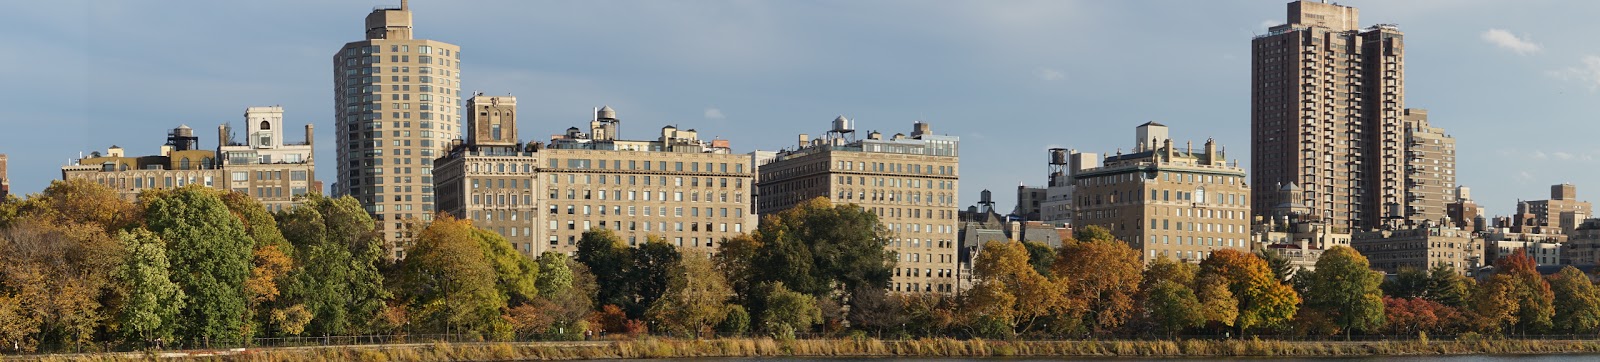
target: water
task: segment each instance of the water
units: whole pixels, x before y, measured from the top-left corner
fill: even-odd
[[[1560,354],[1556,355],[1466,355],[1450,356],[1366,357],[1344,358],[1252,358],[1248,357],[1230,358],[845,358],[786,357],[780,358],[712,358],[690,359],[664,359],[655,361],[702,361],[725,362],[874,362],[949,362],[977,360],[999,362],[1089,361],[1106,362],[1155,360],[1171,359],[1186,362],[1246,362],[1267,361],[1311,362],[1580,362],[1600,361],[1600,354]],[[601,360],[611,362],[623,362],[639,360]]]

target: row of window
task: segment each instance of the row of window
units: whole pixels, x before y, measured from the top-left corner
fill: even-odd
[[[627,168],[623,168],[623,160],[566,159],[565,168],[576,169],[626,170],[663,171],[669,171],[668,161],[649,161],[627,160]],[[730,164],[726,162],[680,162],[674,161],[670,170],[676,172],[702,172],[702,164],[704,172],[713,172],[728,173],[730,169]],[[549,168],[561,168],[563,164],[560,159],[551,158],[547,160]],[[745,163],[734,163],[731,168],[734,173],[745,173]]]

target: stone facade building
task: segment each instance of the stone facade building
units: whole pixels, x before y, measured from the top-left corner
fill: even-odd
[[[1485,264],[1490,265],[1502,258],[1518,252],[1526,252],[1539,266],[1559,265],[1563,259],[1561,253],[1563,246],[1568,240],[1567,235],[1557,234],[1541,234],[1508,232],[1502,230],[1480,234],[1484,241]]]
[[[457,106],[463,102],[460,86],[460,48],[452,44],[413,37],[412,14],[403,0],[400,8],[375,8],[365,19],[365,39],[344,44],[333,57],[337,181],[331,191],[333,196],[353,196],[371,213],[396,257],[401,256],[410,237],[405,228],[409,220],[428,221],[435,211],[433,198],[432,161],[441,156],[460,134]]]
[[[270,212],[288,209],[307,193],[321,192],[321,183],[316,180],[312,140],[312,125],[305,126],[305,141],[300,143],[288,142],[284,135],[282,107],[249,107],[245,114],[247,143],[232,142],[230,128],[227,124],[219,126],[219,145],[217,149],[201,149],[198,136],[187,126],[181,126],[170,131],[158,154],[145,156],[128,156],[121,147],[111,146],[105,153],[95,152],[61,168],[63,179],[83,178],[108,186],[125,199],[133,201],[142,190],[181,187],[192,184],[243,193],[261,202]]]
[[[1531,226],[1536,226],[1544,230],[1544,233],[1569,233],[1575,230],[1579,224],[1593,215],[1591,203],[1577,200],[1576,191],[1576,186],[1572,184],[1551,185],[1550,199],[1526,201],[1518,205],[1517,214],[1527,214],[1532,216]]]
[[[1448,265],[1465,274],[1485,265],[1482,240],[1471,232],[1448,226],[1436,226],[1427,221],[1423,225],[1406,229],[1359,232],[1352,234],[1352,247],[1368,258],[1372,269],[1395,274],[1403,268],[1416,268],[1425,270],[1435,265]]]
[[[1137,250],[1147,262],[1161,255],[1196,263],[1218,249],[1250,250],[1250,187],[1247,183],[1245,171],[1236,164],[1228,165],[1223,151],[1210,139],[1200,151],[1189,147],[1178,149],[1167,135],[1167,126],[1151,122],[1138,126],[1139,142],[1130,154],[1116,154],[1105,158],[1103,166],[1075,172],[1075,227],[1097,225],[1109,229],[1111,233]]]
[[[1456,141],[1442,129],[1429,124],[1426,109],[1406,109],[1401,117],[1406,131],[1404,198],[1400,200],[1406,223],[1419,224],[1425,220],[1443,225],[1450,219],[1447,206],[1456,202]]]
[[[1584,220],[1569,236],[1566,243],[1561,244],[1560,258],[1563,265],[1586,266],[1593,266],[1600,265],[1600,219],[1590,219]]]
[[[549,251],[572,254],[582,233],[593,228],[610,229],[632,246],[656,237],[675,245],[711,253],[722,240],[753,229],[757,220],[747,199],[753,195],[755,169],[748,154],[733,154],[727,140],[699,140],[696,131],[665,126],[656,140],[620,140],[621,122],[609,106],[598,110],[587,134],[576,128],[552,137],[548,144],[521,144],[514,142],[514,98],[475,96],[470,102],[469,137],[436,162],[434,172],[441,210],[505,236],[518,250],[534,255]]]
[[[0,200],[4,200],[10,193],[10,185],[7,172],[7,164],[8,160],[6,154],[0,154]]]
[[[1357,8],[1312,1],[1298,1],[1288,4],[1288,23],[1269,28],[1268,33],[1252,39],[1252,91],[1251,96],[1252,178],[1256,216],[1264,215],[1277,201],[1276,186],[1293,183],[1304,189],[1302,202],[1313,210],[1313,215],[1339,229],[1356,230],[1376,227],[1388,220],[1402,218],[1406,199],[1406,136],[1403,121],[1405,48],[1402,34],[1395,25],[1382,24],[1360,29]]]
[[[955,292],[957,277],[957,198],[959,175],[959,137],[933,134],[929,123],[916,122],[910,135],[898,134],[888,137],[876,132],[869,133],[865,139],[854,139],[853,122],[841,116],[834,120],[834,127],[824,137],[813,140],[802,133],[797,149],[781,151],[772,161],[760,166],[758,212],[764,214],[776,213],[816,197],[825,197],[837,204],[856,204],[875,214],[891,234],[888,248],[897,254],[898,259],[890,290],[901,292]]]

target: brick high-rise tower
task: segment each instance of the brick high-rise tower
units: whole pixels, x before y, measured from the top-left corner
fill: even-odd
[[[452,139],[460,138],[459,111],[461,100],[458,46],[443,42],[412,38],[412,14],[403,0],[400,8],[375,8],[365,19],[366,40],[346,43],[333,58],[336,111],[337,182],[331,190],[334,196],[354,196],[371,213],[396,257],[403,257],[409,236],[404,228],[407,220],[428,220],[435,211],[433,202],[432,161],[442,155]]]
[[[1405,197],[1404,60],[1403,34],[1393,25],[1381,24],[1359,29],[1357,8],[1309,1],[1288,3],[1288,24],[1276,26],[1252,40],[1252,93],[1251,97],[1253,210],[1256,216],[1264,216],[1273,206],[1289,200],[1278,200],[1279,185],[1295,184],[1304,190],[1302,203],[1311,208],[1312,214],[1334,226],[1361,229],[1375,227],[1406,216]]]

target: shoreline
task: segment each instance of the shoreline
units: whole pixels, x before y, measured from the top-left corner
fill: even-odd
[[[228,361],[310,361],[333,360],[394,361],[485,361],[698,358],[783,357],[944,358],[1018,357],[1149,358],[1292,357],[1432,356],[1474,354],[1525,355],[1600,353],[1600,340],[1529,340],[1507,339],[1464,341],[1291,341],[1269,340],[1206,340],[1010,341],[935,339],[904,340],[846,339],[797,340],[786,342],[769,339],[723,339],[689,340],[644,338],[635,340],[580,342],[505,342],[245,348],[209,350],[8,356],[4,360],[84,361],[122,361],[177,358]]]

